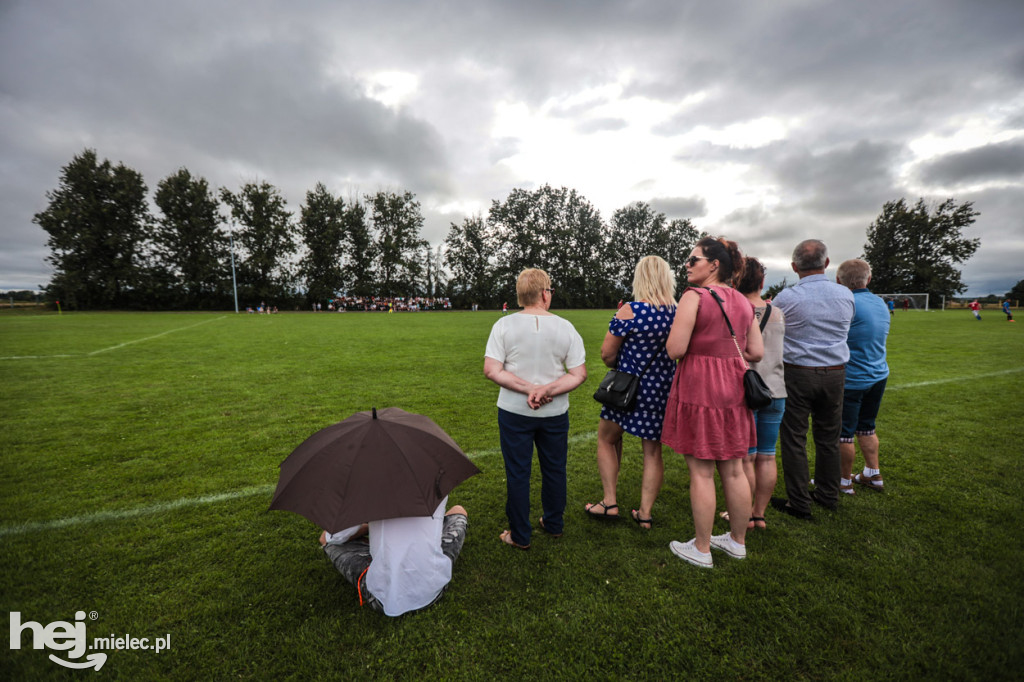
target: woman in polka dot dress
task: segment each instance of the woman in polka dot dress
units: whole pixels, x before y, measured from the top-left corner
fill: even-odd
[[[604,493],[601,502],[585,505],[588,515],[603,519],[618,518],[619,514],[616,498],[617,482],[621,461],[623,432],[642,438],[644,458],[640,507],[631,511],[632,519],[643,528],[650,529],[653,523],[652,508],[662,485],[664,468],[662,456],[661,432],[666,403],[675,371],[675,362],[668,357],[664,347],[675,315],[675,277],[666,261],[656,256],[647,256],[640,260],[635,269],[633,285],[634,302],[621,306],[611,321],[601,349],[601,358],[608,367],[639,375],[643,372],[634,411],[628,412],[605,407],[601,411],[598,429],[597,461]]]

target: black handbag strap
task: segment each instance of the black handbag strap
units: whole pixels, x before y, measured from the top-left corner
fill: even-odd
[[[764,314],[761,319],[759,326],[760,330],[763,334],[765,328],[772,311],[772,306],[770,302],[766,303],[766,307],[767,306]]]
[[[724,317],[734,344],[746,368],[750,369],[749,365],[744,357],[738,345],[738,341],[730,320],[724,309],[724,304],[718,293],[713,290],[709,287],[705,287],[717,303]]]

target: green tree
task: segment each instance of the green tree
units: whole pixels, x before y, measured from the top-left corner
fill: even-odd
[[[575,191],[563,187],[558,189],[546,185],[532,192],[515,188],[503,203],[494,201],[488,215],[488,224],[498,244],[495,268],[499,299],[515,302],[515,279],[522,268],[539,267],[548,272],[558,292],[556,300],[559,307],[594,307],[610,304],[615,297],[605,257],[605,231],[599,212],[584,198]]]
[[[32,218],[49,236],[47,244],[51,252],[47,259],[55,268],[54,276],[46,289],[48,296],[61,301],[64,307],[82,309],[120,307],[144,304],[139,292],[139,285],[144,279],[147,266],[145,251],[150,234],[151,218],[146,201],[147,187],[140,174],[120,163],[115,167],[107,159],[99,163],[95,150],[86,149],[62,169],[58,188],[47,193],[48,207]]]
[[[709,235],[704,231],[698,231],[689,219],[673,219],[669,225],[667,253],[665,257],[676,277],[678,296],[687,286],[686,267],[685,265],[691,251],[698,241]]]
[[[299,274],[305,283],[307,303],[322,302],[334,297],[344,286],[343,262],[345,255],[346,223],[345,219],[346,207],[341,197],[335,198],[322,183],[318,183],[314,189],[306,193],[306,202],[302,209],[298,227],[307,251],[299,263]]]
[[[288,267],[288,259],[296,250],[293,228],[291,224],[291,213],[287,211],[286,202],[275,187],[266,182],[245,184],[236,195],[225,188],[221,188],[221,199],[230,209],[232,218],[240,227],[235,236],[241,252],[237,264],[237,275],[241,295],[249,302],[274,302],[292,298],[292,277]]]
[[[447,281],[445,274],[443,249],[441,243],[434,249],[429,243],[424,242],[424,252],[423,256],[424,262],[425,282],[424,295],[430,297],[443,296],[446,289]]]
[[[159,182],[153,200],[161,212],[154,238],[154,248],[160,268],[167,274],[168,289],[167,294],[175,298],[179,307],[198,308],[211,308],[225,306],[229,301],[229,238],[222,226],[218,200],[203,177],[194,178],[187,169],[183,168]]]
[[[634,269],[640,259],[648,255],[658,255],[666,260],[676,275],[678,291],[685,287],[685,261],[700,235],[689,219],[678,219],[668,222],[665,214],[657,212],[644,202],[636,202],[614,212],[610,223],[607,254],[617,296],[627,297],[631,294]]]
[[[343,250],[345,263],[342,268],[341,290],[352,295],[363,296],[374,295],[376,291],[374,266],[376,250],[370,230],[367,224],[365,206],[358,202],[349,202],[343,216],[344,232],[344,241]]]
[[[481,216],[466,217],[461,225],[452,222],[444,243],[445,249],[444,261],[451,274],[450,282],[454,306],[468,307],[475,303],[486,306],[494,302],[494,265],[492,260],[495,249],[495,240]]]
[[[420,255],[426,242],[420,238],[420,231],[424,223],[419,204],[412,193],[407,191],[402,194],[380,191],[366,197],[372,212],[372,222],[376,238],[376,266],[378,293],[385,296],[404,296],[418,294],[423,265]]]
[[[773,300],[778,294],[780,292],[788,286],[786,277],[782,281],[766,288],[762,294],[763,299]]]
[[[1010,291],[1006,293],[1005,298],[1017,301],[1024,299],[1024,280],[1019,280]]]
[[[963,263],[973,255],[980,245],[980,238],[964,238],[961,231],[973,224],[980,213],[974,210],[972,201],[957,205],[953,199],[946,199],[931,212],[922,198],[912,208],[902,199],[885,203],[882,212],[869,227],[863,257],[872,267],[872,287],[875,291],[929,293],[933,300],[940,300],[942,296],[951,297],[967,289],[961,281],[961,271],[954,266]]]

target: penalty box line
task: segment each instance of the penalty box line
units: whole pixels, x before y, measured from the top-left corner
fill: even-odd
[[[264,485],[246,488],[230,492],[174,500],[127,509],[103,511],[47,521],[23,523],[0,527],[0,537],[50,531],[83,525],[105,522],[113,522],[187,508],[195,507],[254,496],[270,494],[275,490],[276,485]],[[570,445],[580,444],[596,439],[596,434],[581,434],[569,438]],[[490,449],[466,455],[472,460],[500,454],[500,449]]]
[[[131,345],[158,338],[173,333],[179,332],[212,322],[223,319],[227,316],[221,316],[213,319],[206,320],[187,326],[170,330],[154,335],[129,341],[109,347],[85,353],[71,354],[63,354],[28,356],[12,356],[0,357],[0,360],[27,360],[61,358],[88,357],[115,350]]]

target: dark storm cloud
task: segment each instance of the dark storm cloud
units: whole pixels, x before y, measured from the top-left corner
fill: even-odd
[[[466,206],[487,207],[516,187],[531,188],[545,178],[518,176],[504,162],[532,145],[493,132],[497,103],[520,104],[565,120],[577,133],[630,134],[633,122],[603,108],[615,99],[611,83],[624,83],[624,97],[642,97],[683,108],[652,126],[665,139],[769,117],[790,129],[784,140],[738,148],[701,142],[668,151],[689,168],[743,167],[746,179],[775,198],[739,209],[707,227],[736,235],[770,262],[787,264],[791,247],[805,232],[831,228],[838,249],[852,252],[862,246],[864,230],[885,202],[907,194],[898,171],[912,141],[927,135],[951,137],[963,120],[1002,112],[1001,130],[1024,129],[1020,92],[1024,79],[1024,54],[1018,33],[1024,22],[1024,2],[941,0],[787,3],[567,0],[415,2],[240,2],[94,0],[86,3],[9,0],[0,4],[0,224],[6,248],[0,259],[0,288],[36,284],[47,279],[45,236],[30,218],[46,206],[45,191],[56,187],[60,169],[85,148],[142,172],[150,188],[180,166],[230,189],[257,178],[280,187],[294,212],[317,181],[348,197],[387,188],[415,191],[425,210],[425,236],[436,244]],[[1021,192],[1017,141],[934,160],[916,177],[937,184],[998,179],[1011,186],[979,196],[989,234],[1021,229],[1006,197]],[[367,75],[400,70],[418,77],[418,88],[392,107],[367,96]],[[651,199],[672,218],[723,215],[704,196]],[[1024,260],[1024,247],[1011,244],[984,263]],[[558,181],[588,194],[583,182],[591,168]],[[629,180],[635,201],[655,194],[650,185]]]
[[[921,179],[926,183],[944,186],[957,185],[996,180],[1012,181],[1024,179],[1024,141],[1017,141],[987,145],[975,149],[943,156],[924,165],[920,172]]]

